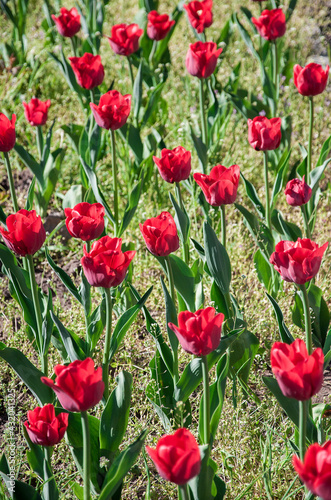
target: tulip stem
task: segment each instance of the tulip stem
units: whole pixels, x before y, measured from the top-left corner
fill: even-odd
[[[306,205],[301,205],[301,210],[303,217],[303,221],[305,230],[306,238],[312,239],[311,238],[311,230],[310,232],[308,217],[307,212]]]
[[[157,46],[157,41],[155,40],[153,40],[153,43],[151,51],[149,57],[149,64],[150,64],[153,69],[154,67],[154,58]]]
[[[187,482],[186,484],[178,486],[178,498],[182,500],[190,500],[189,493],[188,494]]]
[[[134,79],[132,67],[131,59],[128,55],[127,59],[128,61],[129,72],[131,81],[132,88],[132,92],[133,92],[134,84]]]
[[[202,366],[203,388],[203,417],[204,439],[204,444],[210,445],[210,397],[209,386],[208,365],[207,356],[201,356],[202,362]]]
[[[76,46],[76,37],[74,36],[72,37],[70,37],[70,39],[73,55],[75,57],[77,57]]]
[[[311,324],[311,320],[309,306],[309,300],[307,290],[305,284],[301,285],[299,285],[300,290],[302,291],[303,297],[303,305],[305,320],[306,345],[307,347],[308,354],[311,355],[312,353],[312,341]]]
[[[306,438],[307,416],[307,401],[299,401],[299,444],[300,458],[303,462],[306,450]]]
[[[275,89],[276,94],[275,111],[276,112],[279,95],[279,91],[278,72],[278,57],[277,44],[277,40],[274,40],[272,44],[273,56],[273,81]]]
[[[176,297],[175,290],[173,273],[170,258],[168,254],[165,258],[166,265],[168,278],[170,290],[171,297],[174,305],[176,308]]]
[[[221,215],[221,242],[225,249],[226,249],[226,218],[225,209],[225,205],[221,205],[220,207]]]
[[[48,376],[47,354],[44,350],[42,328],[43,323],[42,318],[38,293],[37,283],[36,283],[34,267],[32,255],[26,254],[26,260],[29,274],[31,291],[32,295],[37,326],[37,331],[39,348],[39,352],[41,363],[41,369],[45,376]]]
[[[9,156],[7,152],[3,152],[4,156],[6,168],[8,179],[10,189],[11,197],[15,214],[19,209],[16,196],[13,178]]]
[[[81,414],[82,431],[83,437],[83,470],[84,492],[84,500],[90,500],[90,452],[91,454],[90,445],[90,435],[89,426],[88,415],[86,411],[82,411]]]
[[[52,490],[58,492],[55,481],[52,469],[51,462],[51,452],[52,448],[48,446],[44,446],[44,475],[43,494],[45,498],[52,498]]]
[[[306,177],[306,181],[310,186],[311,182],[310,176],[312,168],[312,138],[313,134],[314,116],[314,105],[313,96],[309,96],[309,130],[308,149],[307,166]],[[312,209],[312,200],[311,198],[308,202],[308,213],[310,213],[311,215]]]
[[[107,403],[109,393],[108,375],[109,363],[109,355],[111,339],[112,321],[112,301],[111,297],[110,288],[104,288],[106,300],[106,333],[104,349],[102,368],[102,375],[103,381],[105,385],[104,393],[104,397]]]
[[[117,236],[118,232],[118,194],[117,171],[116,158],[115,135],[115,131],[111,130],[111,136],[112,158],[112,168],[113,180],[114,202],[114,228],[115,236]]]
[[[40,164],[42,162],[43,152],[43,145],[44,141],[43,139],[42,128],[41,126],[37,126],[36,129],[36,133],[37,147],[40,160]]]
[[[201,117],[202,137],[202,141],[206,147],[206,150],[208,150],[208,143],[207,124],[205,112],[205,100],[204,83],[204,79],[200,78],[199,84],[200,84],[199,88],[200,108]],[[206,162],[203,166],[203,173],[206,174],[207,164],[208,163],[207,152],[206,153]]]
[[[179,182],[176,182],[176,195],[180,208],[184,214],[186,214],[182,199],[180,184]],[[184,260],[187,265],[189,264],[189,253],[188,238],[188,234],[186,235],[186,239],[187,240],[183,241],[183,254]]]
[[[266,204],[265,211],[265,218],[267,223],[267,227],[271,230],[271,223],[270,202],[269,190],[268,173],[268,155],[267,150],[263,151],[264,157],[264,169],[265,189]]]

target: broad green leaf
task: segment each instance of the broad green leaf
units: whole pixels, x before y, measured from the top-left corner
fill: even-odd
[[[223,246],[219,241],[212,227],[205,221],[203,226],[204,234],[204,243],[206,259],[209,270],[217,285],[223,294],[229,293],[231,278],[231,267],[230,260],[225,248]]]
[[[272,305],[275,313],[278,324],[279,331],[282,343],[283,342],[289,344],[290,344],[295,341],[294,340],[284,321],[283,313],[282,312],[278,304],[274,298],[267,293],[266,292],[267,297]]]
[[[246,192],[248,196],[252,202],[257,212],[260,217],[265,218],[265,210],[263,205],[260,199],[259,198],[255,188],[253,184],[247,180],[241,172],[240,175],[244,182],[245,186]]]
[[[181,210],[177,202],[173,196],[171,192],[169,192],[169,197],[175,211],[175,218],[174,218],[178,232],[182,242],[184,243],[187,241],[189,232],[190,225],[190,221],[186,211]]]
[[[77,300],[81,305],[84,305],[83,302],[82,298],[77,288],[68,274],[58,266],[55,263],[51,257],[47,248],[45,248],[45,252],[47,260],[49,264],[53,270],[68,290]]]
[[[251,366],[253,362],[259,346],[259,341],[257,337],[251,332],[245,329],[241,334],[238,339],[233,342],[230,349],[230,365],[240,379],[247,383],[248,378]]]
[[[141,178],[134,187],[130,193],[127,204],[125,208],[124,214],[119,228],[118,237],[121,237],[124,232],[130,223],[137,209],[141,194],[143,185],[143,172]]]
[[[83,360],[87,357],[85,353],[79,346],[71,333],[64,326],[57,316],[51,312],[51,317],[60,335],[65,348],[69,358],[71,362],[78,360]]]

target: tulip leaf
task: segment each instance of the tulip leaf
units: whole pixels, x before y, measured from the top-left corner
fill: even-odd
[[[264,285],[268,292],[272,289],[273,281],[273,274],[271,264],[266,261],[261,252],[259,248],[254,255],[254,263],[258,278],[260,282]]]
[[[190,225],[190,221],[186,211],[184,208],[184,211],[180,208],[176,201],[171,192],[169,192],[169,197],[175,211],[175,218],[174,218],[176,225],[181,241],[184,243],[187,241],[189,232]]]
[[[223,294],[229,293],[231,278],[231,266],[229,257],[225,248],[219,241],[212,227],[205,221],[203,226],[204,234],[204,242],[206,259],[209,270],[217,285]]]
[[[142,190],[144,176],[142,169],[141,177],[130,193],[129,196],[128,201],[126,205],[122,221],[121,222],[118,233],[118,237],[121,237],[131,221],[137,209],[141,194]]]
[[[90,158],[92,169],[94,169],[98,159],[100,151],[101,141],[102,130],[99,126],[98,124],[95,124],[93,128],[91,136],[90,136],[88,141]],[[90,120],[91,118],[92,120],[92,114],[91,116]]]
[[[33,205],[35,186],[36,177],[35,174],[30,184],[27,197],[26,200],[25,209],[30,211],[31,210],[33,209]]]
[[[289,344],[290,344],[295,341],[294,340],[284,321],[284,319],[283,314],[278,304],[274,298],[266,292],[267,297],[272,305],[275,313],[278,324],[279,331],[282,343],[283,342]]]
[[[253,362],[259,346],[259,341],[257,337],[251,332],[246,329],[241,333],[238,339],[235,340],[231,346],[230,353],[230,366],[240,379],[247,383],[248,378],[251,366]]]
[[[279,195],[283,188],[285,176],[287,171],[288,166],[291,153],[291,150],[287,151],[288,150],[285,150],[280,160],[276,177],[273,187],[271,198],[271,213],[275,206],[278,195]]]
[[[117,385],[112,392],[102,413],[100,423],[100,433],[99,437],[100,441],[101,456],[111,459],[114,457],[121,443],[127,427],[129,415],[132,389],[132,375],[125,371],[121,371],[116,379]]]
[[[64,125],[60,127],[67,135],[70,140],[72,145],[75,150],[75,151],[79,156],[79,143],[83,128],[84,128],[83,125],[78,125],[72,123],[68,125]]]
[[[162,81],[152,90],[150,89],[148,96],[149,97],[147,106],[146,106],[142,121],[142,125],[146,125],[151,117],[154,112],[159,107],[161,96],[161,94],[165,84],[166,83]],[[152,119],[149,121],[152,122]]]
[[[190,126],[190,133],[195,149],[197,153],[201,169],[204,174],[205,172],[208,161],[207,153],[207,149],[206,145],[202,142],[201,138],[197,137],[193,130],[192,126]]]
[[[24,499],[35,500],[42,500],[41,496],[32,486],[27,483],[22,482],[17,480],[14,481],[14,485],[12,484],[10,476],[0,472],[0,474],[4,481],[9,492],[10,492],[12,500],[20,500]]]
[[[272,377],[263,376],[262,378],[264,383],[276,398],[278,402],[283,409],[296,426],[299,427],[299,402],[292,398],[285,397],[279,387],[277,380]],[[312,443],[318,441],[317,433],[317,429],[311,418],[308,415],[307,420],[307,436],[308,440]]]
[[[319,158],[316,164],[316,168],[322,166],[325,162],[331,150],[331,134],[325,141],[320,152]],[[314,168],[312,172],[316,171],[315,170]]]
[[[254,240],[260,249],[265,259],[269,262],[269,258],[274,250],[274,242],[272,234],[265,224],[259,221],[256,216],[249,212],[246,208],[239,204],[235,202],[235,207],[241,212],[244,217],[244,223],[249,230]]]
[[[275,228],[282,237],[287,240],[293,241],[297,241],[298,238],[302,238],[302,233],[300,228],[296,224],[284,220],[282,214],[278,210],[274,209],[271,216],[272,223]]]
[[[164,296],[165,306],[165,311],[167,330],[169,341],[171,346],[172,352],[176,355],[178,348],[178,340],[176,335],[172,329],[168,326],[170,322],[176,325],[178,325],[176,308],[169,293],[162,277],[161,278],[161,283]]]
[[[243,180],[245,185],[246,192],[248,196],[252,202],[259,216],[264,219],[265,217],[265,210],[263,205],[260,199],[259,198],[255,188],[253,184],[245,178],[242,172],[241,171],[240,176]]]
[[[89,319],[88,330],[88,336],[87,338],[91,352],[93,352],[102,333],[106,322],[106,304],[104,297],[101,302],[95,309],[92,313]]]
[[[30,169],[30,171],[34,174],[36,178],[38,183],[42,190],[45,188],[45,183],[43,174],[43,170],[41,166],[24,148],[24,147],[17,144],[15,144],[14,149],[26,167]]]
[[[142,59],[141,59],[137,73],[134,81],[133,90],[134,112],[133,114],[136,121],[138,123],[139,116],[139,112],[141,107],[142,101]]]
[[[53,270],[68,290],[78,301],[82,306],[83,304],[83,300],[77,288],[68,274],[58,266],[55,263],[51,257],[47,248],[46,246],[45,251],[46,257],[49,264]]]
[[[175,8],[171,15],[171,20],[175,20],[175,24],[171,28],[164,39],[160,40],[157,44],[157,46],[154,57],[154,65],[158,65],[162,60],[166,51],[167,51],[169,42],[177,26],[179,20],[183,12],[182,6],[183,2],[179,2]]]
[[[109,500],[120,486],[124,478],[136,461],[140,453],[147,435],[147,430],[144,430],[136,440],[123,451],[117,457],[110,467],[105,478],[101,492],[97,500]]]
[[[87,357],[85,353],[80,347],[76,341],[72,333],[66,329],[62,323],[56,315],[52,311],[50,314],[53,321],[60,335],[67,354],[71,362],[78,360],[83,360]]]
[[[136,162],[139,166],[141,164],[144,158],[143,151],[143,144],[141,139],[139,130],[130,123],[125,123],[118,131],[119,135],[121,136],[124,141],[131,149],[135,156]]]
[[[217,470],[217,464],[209,457],[210,453],[209,445],[203,445],[199,447],[201,459],[201,466],[200,473],[189,481],[188,483],[191,493],[191,498],[194,500],[220,500],[223,498],[219,495],[215,497],[214,486],[214,480],[215,474]]]
[[[49,387],[42,383],[40,379],[44,374],[35,367],[18,349],[6,347],[1,341],[0,344],[0,357],[10,365],[25,384],[32,393],[39,403],[42,406],[48,403],[52,403],[54,399],[54,393]]]

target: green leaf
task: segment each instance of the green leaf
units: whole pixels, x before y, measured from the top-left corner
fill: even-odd
[[[223,246],[219,241],[212,227],[205,221],[203,226],[204,234],[204,242],[206,259],[209,270],[217,285],[223,294],[229,293],[231,278],[231,267],[230,260],[225,248]]]
[[[176,308],[169,293],[162,277],[161,278],[161,283],[163,291],[164,297],[165,307],[165,311],[167,331],[171,347],[173,353],[177,353],[178,345],[178,341],[177,337],[173,331],[168,326],[170,322],[176,325],[178,324],[177,317],[177,313]]]
[[[33,209],[33,201],[34,197],[35,183],[36,177],[34,176],[30,184],[25,206],[25,209],[30,211],[31,210]]]
[[[134,117],[137,121],[139,117],[139,113],[142,102],[142,61],[141,59],[139,66],[134,83],[133,87],[133,91],[134,113]]]
[[[34,500],[42,500],[42,498],[38,492],[31,485],[15,480],[14,486],[12,485],[10,477],[2,472],[0,472],[0,476],[1,475],[5,483],[7,488],[11,495],[12,500],[27,500],[25,499]]]
[[[38,182],[38,183],[42,190],[45,188],[44,176],[43,175],[43,170],[40,164],[25,150],[23,146],[21,146],[16,143],[14,147],[14,149],[26,167],[30,169],[31,171],[35,176]]]
[[[316,168],[323,165],[327,159],[328,156],[331,150],[331,134],[326,140],[324,143],[320,152],[319,158],[316,165]],[[314,168],[313,171],[315,170]]]
[[[66,351],[68,355],[71,362],[78,360],[85,360],[86,356],[85,352],[80,348],[73,336],[64,326],[57,316],[51,312],[50,314],[53,321],[60,335]]]
[[[269,264],[264,257],[259,249],[254,253],[254,263],[258,278],[260,282],[264,285],[268,292],[272,289],[273,281],[273,275],[270,262]]]
[[[68,136],[75,151],[79,156],[79,143],[83,128],[85,128],[81,125],[78,125],[72,123],[68,125],[64,125],[60,127]]]
[[[285,240],[297,241],[298,238],[302,238],[302,233],[300,228],[295,224],[291,222],[285,221],[282,215],[278,210],[274,209],[271,216],[272,223],[275,228],[279,233]]]
[[[131,374],[122,370],[116,378],[117,386],[112,392],[102,413],[100,423],[100,433],[99,437],[100,441],[101,455],[110,459],[114,457],[121,443],[127,427],[129,415],[132,389],[132,378]]]
[[[277,198],[281,191],[282,191],[287,170],[291,153],[291,150],[287,152],[287,150],[285,150],[279,162],[279,164],[275,181],[273,187],[273,189],[271,197],[271,213],[275,206]]]
[[[186,242],[188,238],[190,225],[190,221],[186,211],[181,210],[181,209],[177,203],[171,192],[169,192],[169,197],[175,211],[175,218],[174,218],[178,232],[182,242],[184,243]]]
[[[263,205],[259,198],[257,193],[253,184],[248,181],[241,172],[240,175],[244,182],[245,186],[246,192],[248,196],[252,202],[257,212],[260,217],[265,218],[265,210]]]
[[[195,149],[197,153],[200,165],[202,172],[204,172],[208,161],[207,153],[207,149],[206,145],[202,142],[201,138],[197,137],[193,130],[192,126],[190,124],[190,133]]]
[[[208,445],[199,446],[201,459],[201,466],[200,473],[188,482],[189,487],[191,492],[191,497],[194,500],[214,500],[214,496],[212,493],[212,489],[213,479],[216,471],[213,466],[214,462],[209,458],[210,452]]]
[[[235,202],[235,207],[241,212],[244,217],[244,223],[249,230],[253,238],[260,249],[265,259],[268,261],[270,257],[274,250],[274,242],[272,234],[265,224],[259,221],[256,216],[249,212],[246,208],[239,204]]]
[[[216,375],[215,382],[210,385],[210,413],[211,417],[210,424],[210,431],[213,439],[215,439],[221,415],[223,404],[226,385],[226,381],[230,365],[229,363],[230,357],[225,353],[222,357],[217,364],[216,371]]]
[[[48,250],[46,246],[45,251],[46,257],[49,264],[59,278],[68,290],[77,300],[81,305],[84,305],[83,302],[82,298],[77,288],[68,274],[58,266],[57,266],[53,260],[50,256],[50,255]]]
[[[141,178],[129,194],[129,198],[125,208],[124,215],[119,228],[118,237],[121,237],[131,221],[137,209],[141,194],[142,190],[143,182],[143,173]]]
[[[54,393],[49,387],[42,383],[40,379],[44,374],[35,367],[18,349],[6,347],[1,341],[0,343],[0,357],[10,365],[36,398],[41,406],[53,402],[54,398]]]
[[[118,133],[131,149],[135,156],[136,162],[139,166],[141,164],[144,158],[143,151],[143,144],[141,139],[139,130],[129,123],[125,123],[119,130],[118,128]]]
[[[95,197],[96,201],[102,204],[105,210],[106,214],[112,223],[114,223],[114,218],[112,213],[104,197],[104,196],[99,187],[98,179],[97,179],[96,175],[92,169],[87,165],[82,157],[79,158],[86,174],[89,180],[93,193]]]
[[[273,307],[276,317],[278,324],[279,331],[282,343],[283,342],[289,344],[290,344],[295,341],[294,340],[284,321],[283,313],[282,312],[276,300],[267,293],[266,294],[269,300]]]
[[[241,334],[237,340],[231,345],[230,354],[230,365],[239,378],[242,379],[246,384],[247,382],[251,366],[253,362],[259,346],[259,341],[257,337],[251,332],[245,329]]]

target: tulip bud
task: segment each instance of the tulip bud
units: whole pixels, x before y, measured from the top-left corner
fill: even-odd
[[[28,421],[23,422],[32,443],[43,446],[47,446],[51,447],[59,443],[62,439],[68,426],[69,413],[59,413],[56,417],[54,407],[52,404],[48,404],[43,407],[37,407],[33,410],[27,412]]]
[[[144,223],[139,225],[142,234],[148,249],[153,255],[160,256],[166,256],[175,251],[179,248],[179,239],[175,222],[170,213],[166,212],[162,212],[160,215],[154,218],[147,219]]]
[[[49,99],[44,102],[36,98],[32,98],[29,103],[23,102],[24,110],[25,117],[29,123],[33,126],[40,126],[45,125],[48,115],[48,110],[51,104],[51,102]]]
[[[323,69],[321,65],[315,63],[311,63],[303,68],[297,64],[293,67],[294,79],[294,83],[298,90],[301,95],[306,96],[315,96],[322,93],[326,88],[329,72],[329,67],[327,64],[325,71]]]
[[[216,43],[212,42],[203,42],[199,41],[193,44],[190,44],[186,57],[186,67],[188,72],[193,76],[200,78],[208,78],[214,71],[216,67],[217,60],[223,49],[221,48],[217,49]]]
[[[193,174],[194,179],[201,188],[208,203],[213,206],[219,206],[234,203],[236,199],[238,186],[240,177],[240,170],[238,165],[232,165],[231,167],[227,168],[221,165],[213,167],[209,175],[198,173]]]
[[[252,17],[252,21],[256,27],[261,37],[265,38],[267,40],[271,41],[283,36],[286,30],[286,20],[284,12],[278,8],[279,9],[266,10],[262,11],[261,16],[258,18]]]
[[[196,29],[197,33],[203,33],[204,29],[210,27],[213,21],[213,17],[212,10],[213,0],[204,0],[200,1],[194,0],[183,6],[187,13],[188,19],[192,27]]]
[[[42,246],[46,238],[46,233],[40,216],[37,216],[35,209],[30,211],[21,208],[17,213],[9,215],[6,220],[7,230],[1,227],[0,228],[0,232],[7,247],[18,255],[22,256],[35,254]]]
[[[111,37],[108,37],[109,42],[113,50],[116,54],[125,56],[129,56],[133,53],[139,50],[139,39],[142,35],[144,31],[136,24],[129,24],[121,23],[123,24],[114,25],[111,30]]]

